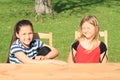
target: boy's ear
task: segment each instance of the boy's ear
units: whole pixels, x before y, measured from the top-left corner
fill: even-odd
[[[16,31],[16,37],[19,38],[19,35]]]

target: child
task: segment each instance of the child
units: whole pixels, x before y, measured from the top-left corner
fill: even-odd
[[[22,20],[17,23],[16,24],[14,28],[14,31],[11,42],[10,46],[9,61],[8,59],[9,63],[42,63],[40,62],[45,63],[43,62],[47,63],[46,62],[48,63],[53,61],[55,60],[49,60],[47,59],[52,59],[58,56],[58,50],[57,50],[54,48],[45,44],[41,41],[37,39],[32,38],[34,37],[34,32],[32,23],[28,20]],[[47,55],[43,56],[41,55],[37,56],[37,49],[41,47],[42,47],[45,46],[49,48],[50,50],[50,51]]]
[[[72,45],[71,48],[72,46],[70,53],[69,52],[68,62],[71,63],[102,63],[107,61],[106,50],[107,52],[106,44],[105,46],[104,42],[100,41],[99,38],[99,31],[100,29],[97,18],[95,16],[91,16],[91,15],[89,16],[85,16],[82,20],[79,27],[80,29],[79,28],[80,33],[80,37],[76,40],[75,41]]]

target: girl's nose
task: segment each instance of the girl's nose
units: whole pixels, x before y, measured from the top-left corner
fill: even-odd
[[[28,34],[27,33],[26,38],[29,38],[31,36]]]

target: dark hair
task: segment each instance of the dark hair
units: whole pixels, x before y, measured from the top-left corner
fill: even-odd
[[[16,23],[14,27],[14,30],[9,48],[9,50],[13,42],[18,39],[16,35],[16,32],[19,33],[21,27],[28,25],[32,28],[33,32],[34,32],[33,26],[32,23],[29,20],[21,20]],[[7,63],[9,63],[9,57],[8,56]],[[9,55],[8,55],[9,56]]]

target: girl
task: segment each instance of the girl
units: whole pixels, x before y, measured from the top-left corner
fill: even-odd
[[[47,63],[54,61],[52,60],[47,60],[45,59],[50,59],[54,58],[58,56],[58,51],[54,48],[45,44],[41,41],[37,39],[33,39],[34,33],[33,27],[32,23],[28,20],[22,20],[17,23],[16,24],[14,28],[14,31],[11,42],[10,47],[9,59],[8,62],[11,63],[39,63],[44,62],[42,63],[46,62],[44,63],[48,62]],[[43,56],[35,56],[37,55],[36,52],[37,48],[41,47],[45,46],[46,46],[50,48],[51,50],[47,55]],[[34,58],[36,59],[33,59]]]
[[[69,54],[68,61],[70,63],[75,63],[73,62],[78,63],[97,63],[101,62],[102,63],[107,61],[107,58],[106,53],[107,49],[105,44],[99,40],[99,26],[97,18],[94,16],[87,16],[83,18],[81,22],[79,28],[80,28],[79,32],[80,30],[80,36],[72,45],[72,46],[71,50]]]

